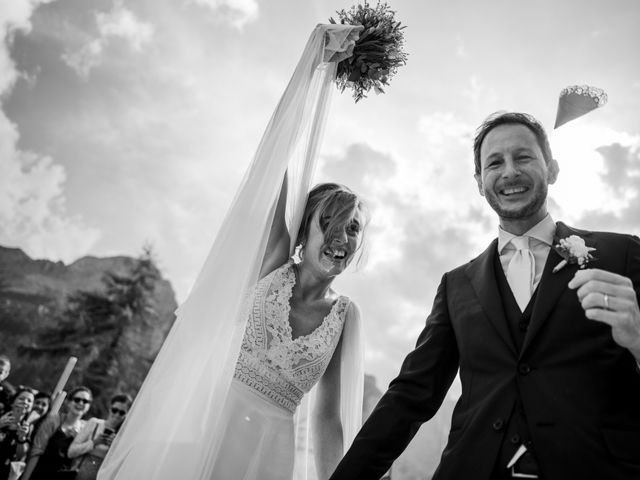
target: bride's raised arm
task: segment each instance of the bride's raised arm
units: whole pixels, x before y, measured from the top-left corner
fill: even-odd
[[[266,248],[261,267],[259,278],[262,278],[286,262],[289,258],[290,238],[285,219],[285,213],[287,200],[288,178],[286,171],[277,202]]]

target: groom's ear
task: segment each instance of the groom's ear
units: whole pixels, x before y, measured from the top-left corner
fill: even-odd
[[[483,186],[481,174],[476,173],[475,172],[474,177],[477,183],[478,189],[479,192],[481,196],[484,196]]]
[[[553,184],[556,182],[559,172],[559,166],[558,162],[554,159],[551,159],[548,165],[547,164],[548,172],[548,184]]]

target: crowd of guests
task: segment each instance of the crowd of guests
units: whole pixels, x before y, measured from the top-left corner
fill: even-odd
[[[125,394],[114,394],[111,399],[107,419],[93,418],[86,419],[90,410],[93,397],[91,390],[84,386],[72,388],[58,412],[51,411],[52,399],[49,394],[24,386],[15,388],[7,381],[11,368],[10,358],[0,354],[0,480],[95,480],[100,466],[131,406],[132,398]]]

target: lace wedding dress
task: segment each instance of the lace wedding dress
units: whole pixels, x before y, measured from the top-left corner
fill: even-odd
[[[347,449],[361,425],[363,385],[363,351],[361,319],[356,315],[338,328],[336,319],[342,322],[349,301],[339,300],[323,326],[308,339],[293,341],[286,336],[286,301],[265,298],[263,308],[282,315],[257,315],[255,310],[247,312],[245,300],[251,294],[256,305],[262,288],[267,288],[263,295],[289,290],[275,288],[288,269],[259,282],[259,275],[285,171],[289,179],[287,202],[287,224],[292,240],[296,237],[316,163],[320,139],[326,119],[338,62],[350,56],[359,33],[358,26],[330,24],[314,28],[291,79],[272,116],[257,150],[188,297],[178,310],[176,320],[136,398],[98,473],[98,480],[152,479],[157,480],[235,480],[241,476],[213,473],[225,467],[218,459],[228,458],[249,465],[246,478],[258,471],[261,479],[284,478],[293,457],[291,413],[302,393],[321,376],[323,362],[331,356],[338,337],[343,337],[340,358],[340,414],[343,431],[343,450]],[[315,479],[308,421],[313,390],[296,410],[295,437],[303,440],[296,445],[295,479]],[[251,369],[257,380],[259,374],[269,382],[257,389],[237,378],[236,365],[249,376],[250,354],[269,356],[269,369]],[[279,358],[288,348],[287,343],[306,349],[301,345],[314,345],[287,366]],[[249,342],[256,347],[247,351],[242,345],[245,333],[259,340]],[[287,464],[271,474],[271,465]],[[258,437],[257,431],[266,432],[274,437]],[[290,406],[285,407],[272,397],[278,397]],[[257,320],[274,322],[261,327]],[[319,345],[330,338],[325,348]]]
[[[289,318],[291,294],[296,280],[293,263],[291,260],[260,281],[251,295],[248,321],[228,398],[222,415],[229,420],[222,445],[215,461],[212,479],[265,480],[290,480],[293,476],[295,448],[293,415],[304,394],[308,393],[324,373],[341,336],[347,309],[350,302],[347,297],[340,296],[320,325],[310,334],[293,338]]]

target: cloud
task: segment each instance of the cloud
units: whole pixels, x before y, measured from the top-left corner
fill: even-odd
[[[258,18],[259,8],[257,0],[193,0],[193,3],[209,8],[216,14],[221,22],[229,23],[236,29],[241,30],[246,24],[256,20]]]
[[[465,44],[463,40],[459,35],[456,39],[456,46],[455,53],[456,57],[460,58],[464,58],[468,56],[468,53]]]
[[[88,41],[81,47],[74,51],[70,51],[62,55],[62,59],[82,78],[86,80],[92,70],[102,63],[106,50],[114,40],[121,40],[135,52],[140,52],[144,46],[152,40],[154,35],[154,28],[152,24],[142,21],[131,11],[122,6],[121,2],[116,2],[109,13],[96,13],[95,18],[98,36]]]
[[[611,190],[613,195],[624,200],[618,208],[610,209],[590,209],[583,213],[577,221],[579,226],[591,229],[615,231],[640,235],[640,225],[638,221],[640,217],[640,141],[636,145],[623,146],[618,143],[599,147],[595,150],[602,156],[604,163],[604,170],[599,174],[605,186]]]
[[[329,155],[324,158],[322,164],[323,176],[345,184],[357,192],[374,190],[378,180],[388,181],[397,171],[397,165],[391,154],[378,151],[366,143],[355,143],[347,146],[342,155]]]
[[[603,181],[607,185],[616,193],[621,194],[630,189],[637,194],[638,185],[640,178],[640,148],[629,146],[624,146],[618,143],[599,147],[595,149],[603,157],[605,170],[601,175]]]
[[[56,164],[51,157],[18,149],[19,133],[15,124],[0,109],[0,225],[0,244],[22,247],[31,256],[71,261],[77,257],[78,252],[87,251],[99,236],[99,231],[84,225],[81,219],[69,217],[66,213],[63,185],[66,177],[63,167]],[[9,94],[19,74],[11,58],[11,47],[15,31],[28,32],[31,26],[30,19],[32,13],[42,2],[11,1],[0,4],[1,31],[3,42],[0,47],[0,98]]]
[[[463,122],[458,121],[454,113],[450,112],[436,112],[429,115],[423,115],[418,122],[418,132],[422,135],[421,140],[428,144],[433,153],[440,153],[445,148],[447,148],[448,142],[452,140],[458,142],[469,137],[471,130],[470,125]]]
[[[471,106],[476,110],[486,110],[485,105],[495,105],[498,101],[498,96],[494,88],[486,87],[477,75],[470,75],[468,82],[468,86],[462,90],[462,95],[471,102]]]
[[[0,97],[6,94],[15,82],[19,75],[10,54],[10,47],[14,41],[14,37],[17,32],[21,32],[26,33],[30,31],[32,26],[30,20],[32,13],[41,5],[52,2],[52,0],[12,0],[0,2],[0,33],[2,36],[2,44],[0,48]]]
[[[550,137],[554,154],[560,165],[560,174],[557,182],[550,190],[556,208],[551,211],[554,216],[561,216],[578,227],[602,230],[606,229],[621,231],[629,227],[638,232],[637,217],[634,223],[633,217],[636,213],[640,175],[640,136],[618,131],[603,126],[584,124],[568,124],[561,129],[555,130]]]
[[[56,165],[50,157],[15,150],[10,158],[4,160],[0,168],[0,223],[3,227],[0,236],[0,242],[4,245],[18,246],[31,255],[40,258],[59,259],[69,262],[78,258],[78,252],[87,252],[100,235],[99,230],[85,226],[80,218],[69,217],[66,213],[63,185],[65,181],[65,171],[60,165]],[[6,138],[6,123],[3,118],[3,128],[0,136]]]
[[[421,158],[404,158],[392,151],[380,151],[370,144],[360,143],[347,145],[341,153],[323,157],[320,170],[320,181],[338,181],[352,188],[366,200],[373,215],[366,236],[367,262],[355,272],[348,271],[336,281],[336,289],[350,296],[359,304],[365,318],[367,350],[366,354],[367,370],[376,372],[382,383],[389,381],[397,372],[401,360],[411,349],[424,324],[441,277],[447,271],[469,260],[484,248],[489,234],[495,226],[491,216],[482,209],[482,200],[475,190],[472,177],[472,165],[460,152],[469,150],[467,126],[457,120],[453,114],[441,112],[421,117],[417,125],[423,139],[421,155],[434,161],[425,161]],[[467,199],[470,193],[476,200],[463,207],[449,199],[462,196]]]

